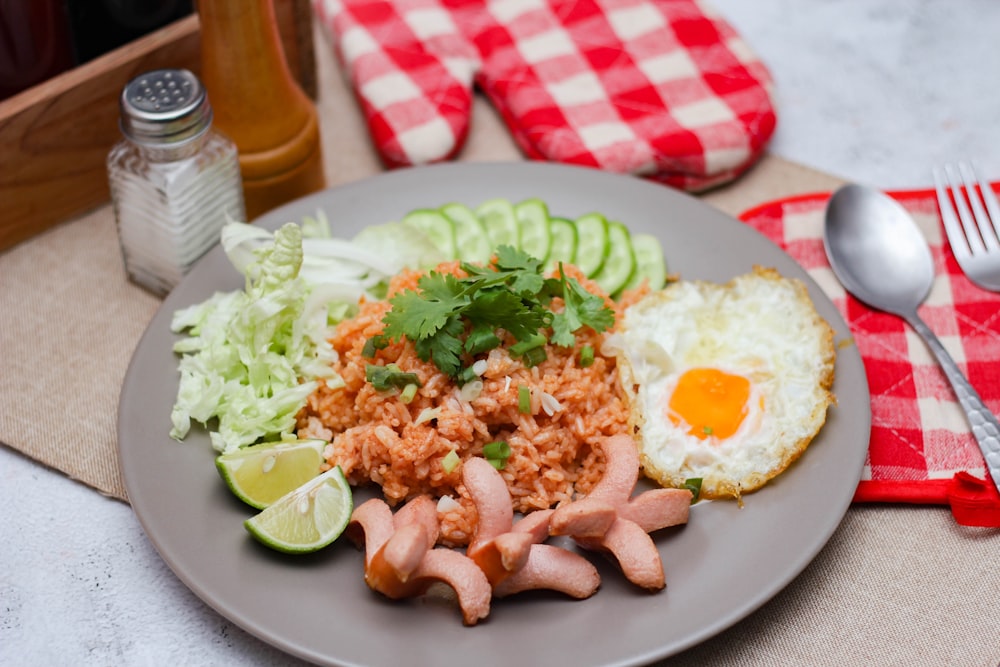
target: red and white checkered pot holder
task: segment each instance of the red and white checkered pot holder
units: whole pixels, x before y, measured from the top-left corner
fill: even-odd
[[[921,339],[900,318],[871,309],[845,293],[828,264],[822,242],[823,220],[829,192],[768,203],[744,213],[740,218],[770,238],[804,266],[839,309],[849,325],[864,362],[871,395],[872,425],[868,457],[855,502],[899,502],[949,505],[957,521],[962,525],[1000,527],[1000,495],[989,479],[981,453],[971,433],[968,422],[944,374]],[[1000,294],[979,289],[963,275],[944,237],[933,190],[890,193],[912,213],[931,245],[936,272],[933,289],[919,312],[963,370],[991,411],[1000,413]]]
[[[580,165],[645,176],[688,190],[700,190],[732,180],[755,162],[774,130],[776,119],[770,95],[771,79],[764,66],[730,25],[696,0],[313,0],[316,16],[333,41],[364,112],[375,147],[388,166],[414,165],[449,159],[460,150],[468,131],[474,85],[484,92],[502,116],[518,145],[529,158]]]

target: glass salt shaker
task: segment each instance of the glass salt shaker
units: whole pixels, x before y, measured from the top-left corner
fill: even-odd
[[[162,69],[139,75],[124,87],[120,100],[120,125],[124,138],[111,149],[107,162],[112,201],[125,268],[131,280],[157,294],[166,294],[202,255],[218,241],[221,229],[228,220],[245,221],[245,210],[237,149],[229,139],[212,129],[212,110],[204,86],[192,72],[181,69]]]

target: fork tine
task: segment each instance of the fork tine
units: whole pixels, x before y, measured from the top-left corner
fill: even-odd
[[[994,192],[988,181],[982,177],[977,164],[973,163],[972,167],[975,173],[983,200],[989,213],[988,217],[992,227],[992,232],[1000,242],[1000,205]]]
[[[982,183],[979,184],[980,191],[977,192],[976,176],[973,172],[973,168],[968,164],[959,162],[958,168],[965,184],[966,194],[973,211],[973,217],[976,223],[979,234],[987,251],[992,252],[1000,249],[990,216],[983,206],[982,199],[985,195],[985,190],[989,189],[987,184],[984,188]]]
[[[973,256],[984,253],[985,249],[981,236],[973,218],[966,199],[961,189],[960,177],[954,172],[958,171],[951,165],[945,165],[945,173],[951,188],[956,210],[965,232],[966,241]]]
[[[951,201],[945,185],[946,176],[942,170],[935,167],[932,171],[941,215],[947,237],[953,253],[958,261],[971,256],[970,249],[955,212],[955,208]]]

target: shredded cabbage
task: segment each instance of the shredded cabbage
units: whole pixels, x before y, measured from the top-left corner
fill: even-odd
[[[394,222],[368,227],[351,240],[331,237],[328,221],[320,211],[316,218],[306,217],[302,224],[302,244],[303,257],[299,275],[312,287],[322,286],[335,298],[353,303],[363,296],[374,299],[382,298],[388,280],[405,267],[420,269],[432,268],[446,259],[423,231],[407,223]],[[252,278],[256,253],[275,241],[270,231],[251,224],[230,221],[222,229],[221,244],[235,268]]]
[[[246,280],[246,290],[215,294],[204,302],[176,311],[170,328],[176,333],[187,331],[188,335],[175,343],[174,351],[182,355],[179,363],[180,383],[172,415],[171,436],[181,441],[188,434],[192,420],[205,424],[217,418],[217,428],[209,432],[214,449],[225,453],[267,437],[288,434],[295,428],[295,416],[322,378],[335,387],[342,382],[331,369],[337,355],[327,341],[329,322],[329,290],[312,291],[300,272],[303,260],[302,230],[297,224],[287,223],[273,235],[273,242],[254,248],[253,259],[242,264]]]
[[[227,453],[265,438],[289,435],[295,426],[295,417],[322,378],[331,388],[344,384],[331,368],[337,356],[327,339],[331,325],[355,313],[360,299],[382,297],[389,279],[405,267],[428,268],[444,260],[440,252],[419,229],[405,223],[389,223],[367,229],[352,240],[332,238],[326,217],[320,210],[316,218],[306,217],[301,226],[289,222],[273,233],[256,225],[230,221],[223,227],[220,242],[232,265],[246,277],[245,290],[215,294],[204,302],[176,311],[171,324],[172,332],[188,334],[175,342],[174,351],[180,355],[180,384],[171,416],[171,437],[182,441],[190,431],[192,420],[206,426],[215,418],[218,427],[208,429],[214,449]]]

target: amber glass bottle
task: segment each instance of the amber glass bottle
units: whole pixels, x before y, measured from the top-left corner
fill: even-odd
[[[196,4],[201,24],[202,54],[202,79],[209,93],[215,113],[214,126],[234,141],[238,149],[247,216],[250,220],[281,204],[325,187],[318,119],[315,106],[293,79],[282,49],[272,0],[198,0]]]

